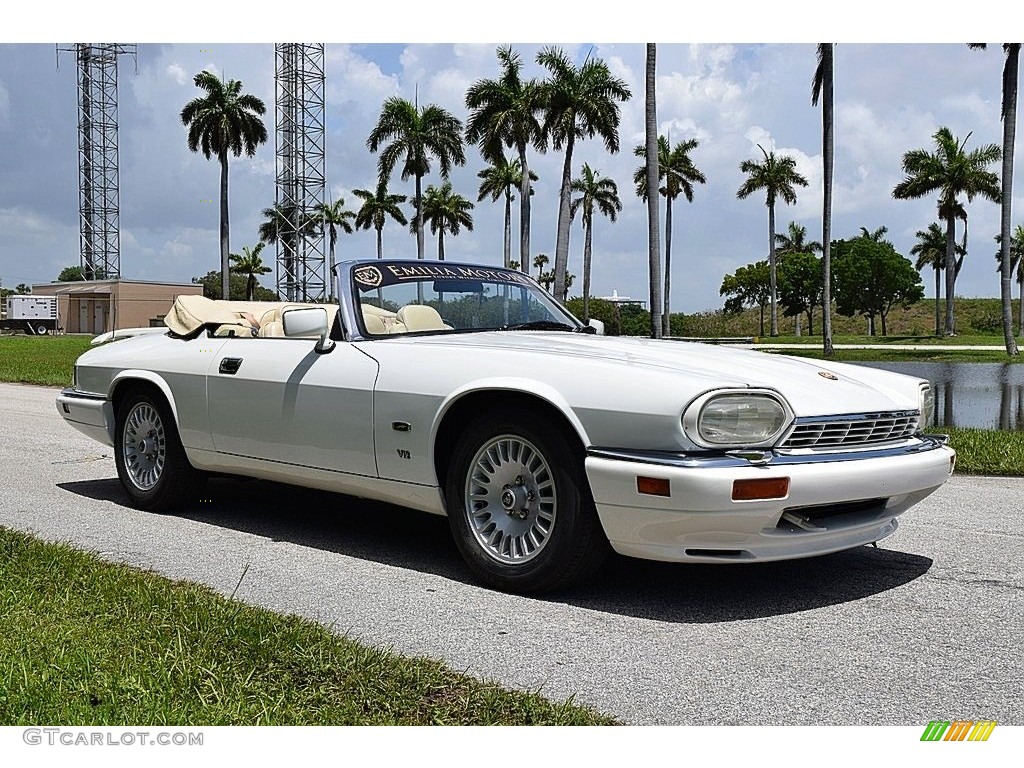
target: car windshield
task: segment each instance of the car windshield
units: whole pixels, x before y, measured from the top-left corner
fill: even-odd
[[[428,262],[385,262],[357,265],[352,268],[352,288],[366,335],[375,336],[430,332],[463,332],[497,330],[547,330],[581,332],[589,330],[565,310],[543,289],[529,277],[517,271],[498,268]]]

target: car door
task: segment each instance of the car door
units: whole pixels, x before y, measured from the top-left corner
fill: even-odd
[[[217,354],[217,361],[208,374],[207,389],[213,444],[217,452],[289,464],[377,477],[373,440],[373,389],[377,373],[377,363],[347,342],[338,342],[331,352],[316,353],[314,340],[301,338],[229,338]]]

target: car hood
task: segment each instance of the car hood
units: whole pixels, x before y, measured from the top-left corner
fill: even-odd
[[[380,345],[411,344],[433,348],[441,359],[444,350],[472,353],[480,366],[497,372],[503,368],[502,358],[524,354],[550,357],[552,366],[571,368],[593,388],[601,383],[612,387],[616,380],[595,378],[592,372],[584,373],[586,365],[619,369],[635,385],[634,374],[644,372],[685,378],[695,395],[713,388],[748,387],[775,389],[786,397],[797,416],[913,409],[919,408],[918,379],[873,368],[792,357],[718,345],[627,337],[613,337],[559,332],[509,331],[392,338]],[[537,378],[546,378],[543,366],[530,366]]]

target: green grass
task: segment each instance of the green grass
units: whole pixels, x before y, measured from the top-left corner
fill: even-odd
[[[74,360],[89,348],[92,337],[75,335],[37,337],[21,335],[0,336],[0,381],[26,383],[50,386],[69,386],[72,382]]]
[[[454,672],[435,660],[401,657],[381,649],[367,647],[296,616],[282,616],[222,597],[207,588],[108,563],[67,546],[41,542],[25,534],[0,528],[0,725],[258,725],[496,724],[605,725],[615,721],[569,702],[554,703],[534,693],[518,693]]]
[[[950,434],[950,446],[957,451],[956,473],[1005,476],[1021,476],[1024,472],[1024,432],[975,429],[969,428],[937,427],[928,431]]]
[[[870,361],[889,362],[950,362],[973,363],[1024,363],[1024,356],[1008,357],[1004,350],[900,350],[877,348],[875,349],[837,349],[831,360],[842,362],[866,362]],[[825,359],[820,347],[810,347],[806,349],[800,348],[790,348],[775,350],[763,350],[769,353],[816,359]]]
[[[984,335],[959,335],[952,337],[938,337],[934,335],[877,336],[857,335],[833,335],[833,344],[907,345],[957,345],[990,346],[997,350],[1005,350],[1002,336]],[[804,336],[757,337],[756,341],[762,343],[801,344],[821,346],[822,336]]]

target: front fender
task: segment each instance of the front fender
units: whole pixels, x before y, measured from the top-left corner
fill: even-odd
[[[180,424],[177,404],[173,394],[166,380],[160,375],[151,371],[136,369],[127,369],[118,373],[112,380],[108,388],[107,397],[112,403],[117,389],[131,381],[144,381],[157,387],[163,395],[170,407],[176,424]],[[113,433],[110,437],[113,441]]]
[[[431,428],[430,444],[431,456],[433,454],[439,428],[450,409],[460,400],[469,395],[482,392],[515,392],[542,399],[558,410],[566,419],[574,430],[585,447],[591,445],[588,432],[569,403],[560,392],[548,384],[524,377],[494,377],[474,381],[459,387],[445,398],[438,410]]]

